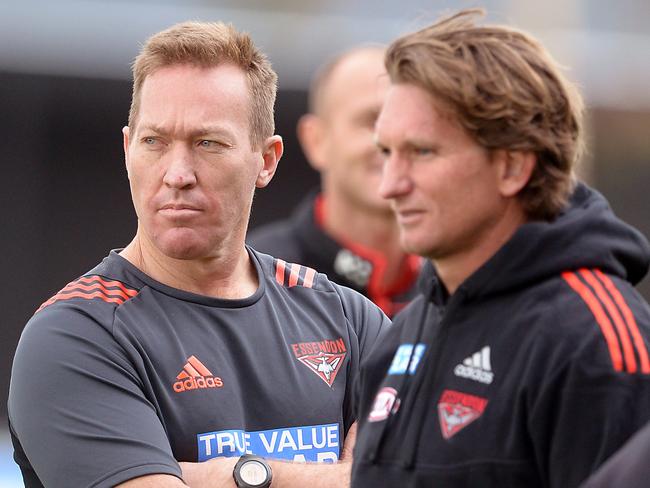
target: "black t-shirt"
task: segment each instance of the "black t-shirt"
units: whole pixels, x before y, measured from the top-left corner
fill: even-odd
[[[42,306],[26,326],[17,349],[12,374],[9,403],[10,426],[17,459],[28,487],[111,486],[135,477],[157,472],[181,476],[177,461],[203,461],[216,456],[236,456],[252,452],[266,457],[303,461],[336,461],[346,430],[354,420],[351,387],[361,362],[388,320],[376,306],[357,293],[333,283],[311,269],[250,251],[260,282],[257,292],[245,299],[225,300],[197,295],[159,284],[114,252],[93,270],[67,286]]]

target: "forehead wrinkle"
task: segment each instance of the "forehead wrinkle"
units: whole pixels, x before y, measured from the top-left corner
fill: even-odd
[[[233,137],[233,132],[226,127],[218,125],[209,125],[209,124],[185,131],[181,132],[192,138],[200,136],[211,135],[230,137]],[[138,130],[143,131],[151,131],[157,134],[168,136],[175,131],[166,127],[163,125],[155,123],[147,123],[145,124],[139,124]]]

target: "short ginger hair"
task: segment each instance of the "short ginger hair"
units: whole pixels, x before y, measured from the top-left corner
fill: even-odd
[[[232,25],[219,22],[182,22],[154,35],[147,40],[133,64],[133,91],[128,125],[134,127],[137,122],[142,87],[146,77],[163,67],[186,64],[201,67],[210,68],[225,64],[232,64],[240,68],[246,75],[251,95],[250,113],[251,141],[252,147],[259,147],[265,139],[274,134],[274,107],[277,90],[277,76],[265,54],[256,47],[248,34],[237,31]]]

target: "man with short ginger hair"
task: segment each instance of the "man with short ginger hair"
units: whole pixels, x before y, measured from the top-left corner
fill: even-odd
[[[379,308],[359,294],[334,283],[311,268],[258,253],[244,244],[254,190],[269,184],[283,151],[282,138],[274,134],[273,115],[277,79],[268,61],[247,36],[224,24],[192,22],[177,25],[150,38],[134,63],[134,89],[129,125],[123,129],[125,160],[138,225],[134,239],[123,249],[112,251],[98,266],[69,284],[40,307],[25,328],[15,355],[8,406],[11,435],[26,487],[251,487],[348,486],[356,425],[351,391],[360,363],[389,321]]]
[[[461,12],[393,42],[387,50],[386,65],[392,84],[376,125],[376,139],[385,160],[380,193],[391,201],[400,227],[403,249],[427,258],[436,270],[433,277],[406,309],[395,317],[393,326],[361,370],[359,428],[353,467],[352,487],[576,487],[650,418],[650,307],[633,288],[648,271],[650,248],[645,237],[615,216],[603,196],[573,178],[573,167],[581,151],[581,99],[542,46],[527,34],[508,27],[475,24],[476,9]]]

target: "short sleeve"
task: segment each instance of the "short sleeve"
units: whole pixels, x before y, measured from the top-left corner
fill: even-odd
[[[139,476],[157,473],[181,476],[181,471],[173,456],[164,428],[152,404],[144,395],[141,382],[124,351],[114,338],[109,327],[99,323],[87,313],[69,304],[57,304],[38,312],[27,325],[21,337],[14,360],[8,405],[10,423],[18,462],[24,452],[22,470],[28,476],[32,468],[43,485],[49,488],[68,487],[109,487]]]
[[[361,294],[349,288],[338,285],[334,285],[341,297],[344,311],[349,323],[358,339],[360,349],[359,350],[361,361],[368,356],[380,336],[384,334],[391,325],[391,321],[377,305]]]
[[[345,287],[333,284],[341,298],[345,316],[347,320],[350,333],[350,341],[353,352],[350,363],[349,379],[343,409],[346,433],[352,423],[357,420],[358,404],[357,383],[361,370],[362,363],[366,361],[374,347],[391,328],[391,321],[377,306],[364,296],[355,291]]]

